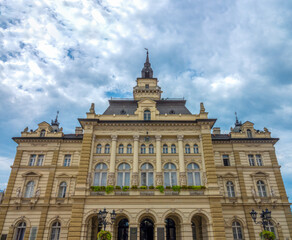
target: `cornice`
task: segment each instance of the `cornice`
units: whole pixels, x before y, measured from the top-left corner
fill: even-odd
[[[280,139],[278,138],[254,138],[250,139],[244,138],[232,138],[228,139],[212,139],[212,142],[216,144],[217,143],[223,144],[238,143],[266,143],[264,144],[270,143],[275,144]]]
[[[20,137],[15,137],[11,138],[17,143],[26,142],[43,142],[41,143],[48,142],[70,142],[78,142],[82,143],[83,138],[79,138],[77,139],[71,138],[65,139],[62,137],[63,138],[53,137]]]

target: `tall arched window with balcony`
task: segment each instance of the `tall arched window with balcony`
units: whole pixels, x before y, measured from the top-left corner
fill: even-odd
[[[127,154],[131,154],[132,152],[132,146],[133,145],[129,144],[127,146]]]
[[[118,172],[117,185],[121,187],[126,186],[130,186],[130,165],[126,163],[123,163],[118,166]]]
[[[199,149],[197,144],[194,144],[193,149],[194,147],[194,153],[197,154],[199,153]]]
[[[97,154],[101,154],[102,149],[102,145],[100,144],[98,144],[96,148],[96,152]]]
[[[52,224],[52,225],[50,237],[50,240],[58,240],[60,239],[61,223],[58,221],[57,221]]]
[[[106,164],[102,163],[100,163],[96,165],[95,170],[94,177],[94,181],[93,185],[96,186],[106,186],[107,184],[107,172],[108,168]]]
[[[141,154],[146,154],[146,148],[145,144],[142,144],[141,147]]]
[[[189,163],[187,167],[188,183],[189,186],[197,186],[201,185],[201,181],[200,170],[199,166],[195,163]]]
[[[149,154],[154,154],[154,148],[153,144],[150,144],[149,147]]]
[[[145,110],[144,113],[144,120],[146,121],[150,121],[151,119],[151,112],[149,110]]]
[[[164,185],[167,186],[172,186],[177,185],[177,176],[176,167],[175,165],[171,163],[168,163],[164,165]]]
[[[190,146],[191,145],[187,144],[185,146],[185,152],[186,154],[190,154]]]
[[[172,144],[171,147],[171,153],[174,154],[176,153],[176,148],[175,144]]]
[[[25,233],[26,229],[26,223],[23,221],[18,224],[16,229],[15,229],[16,231],[14,235],[16,237],[13,239],[19,240],[23,240],[24,238]]]
[[[153,168],[152,164],[148,163],[146,163],[141,166],[141,186],[153,186]]]
[[[105,154],[109,154],[110,152],[110,146],[111,145],[107,144],[105,146]]]
[[[124,148],[123,144],[120,144],[119,147],[119,151],[118,152],[119,154],[123,154],[124,152]]]
[[[243,239],[242,230],[240,223],[236,221],[235,220],[232,224],[233,239],[236,240],[241,240]]]
[[[165,144],[163,146],[163,154],[167,154],[168,152],[168,146],[169,145]]]

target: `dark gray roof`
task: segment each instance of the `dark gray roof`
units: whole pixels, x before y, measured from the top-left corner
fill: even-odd
[[[115,115],[126,114],[133,115],[134,113],[137,109],[138,105],[138,101],[134,100],[109,100],[109,106],[103,114],[104,115],[108,115],[117,114]],[[157,100],[156,102],[156,106],[160,114],[191,114],[191,112],[185,107],[186,100],[171,100],[168,99],[164,100]]]

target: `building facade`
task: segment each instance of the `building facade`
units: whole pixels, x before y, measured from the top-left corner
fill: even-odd
[[[54,240],[61,239],[95,239],[101,227],[98,215],[99,209],[115,210],[117,215],[113,225],[108,225],[107,229],[113,234],[113,239],[130,240],[138,239],[197,240],[242,239],[251,240],[258,239],[262,227],[254,223],[249,213],[253,208],[258,212],[267,208],[272,211],[272,218],[267,229],[276,233],[277,239],[292,240],[292,216],[275,152],[274,144],[278,141],[266,128],[262,131],[256,130],[251,122],[242,123],[237,120],[229,134],[221,134],[219,128],[213,128],[216,119],[210,119],[202,102],[199,114],[193,114],[185,107],[186,101],[182,99],[161,99],[162,91],[153,75],[147,52],[147,56],[141,76],[133,90],[133,99],[110,99],[108,107],[103,114],[97,114],[93,103],[86,118],[79,119],[81,127],[76,127],[75,134],[64,134],[57,118],[50,123],[41,122],[36,130],[24,129],[20,137],[13,138],[18,145],[7,188],[0,207],[1,211],[0,226],[1,239],[50,239]]]

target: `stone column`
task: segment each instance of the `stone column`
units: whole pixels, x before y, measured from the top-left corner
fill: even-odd
[[[133,164],[132,181],[132,187],[133,185],[137,186],[139,185],[138,174],[138,164],[139,148],[139,135],[135,135],[133,136],[134,140],[134,145],[133,160]]]
[[[177,137],[178,141],[178,145],[179,161],[179,167],[180,171],[179,176],[179,183],[181,186],[186,185],[186,175],[185,168],[184,155],[183,138],[185,136],[181,135],[178,135]]]
[[[155,136],[156,140],[156,186],[161,185],[163,185],[162,176],[162,171],[161,154],[161,136],[159,135],[157,135]]]
[[[115,184],[115,166],[116,156],[117,140],[117,135],[112,135],[111,137],[112,139],[110,159],[110,164],[108,176],[108,185],[110,185],[114,186]]]

